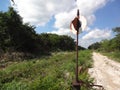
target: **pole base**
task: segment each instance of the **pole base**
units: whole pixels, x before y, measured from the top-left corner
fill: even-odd
[[[80,81],[76,81],[76,80],[72,82],[72,84],[73,90],[80,90],[81,86],[81,82]]]

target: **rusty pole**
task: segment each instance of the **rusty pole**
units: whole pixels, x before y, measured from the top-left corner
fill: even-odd
[[[76,44],[76,64],[75,77],[75,81],[73,83],[73,90],[80,90],[81,84],[79,80],[78,79],[78,42],[79,30],[80,26],[79,25],[79,8],[77,11],[77,15],[78,21],[76,23],[77,34],[76,37],[77,35],[76,39],[77,37]]]
[[[78,33],[77,31],[77,35],[76,48],[76,82],[78,82]]]

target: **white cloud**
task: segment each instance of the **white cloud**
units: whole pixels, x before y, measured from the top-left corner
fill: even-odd
[[[62,35],[66,35],[66,34],[70,33],[69,30],[70,29],[65,29],[65,31],[62,27],[61,29],[52,31],[51,33]]]
[[[84,36],[83,35],[82,39],[100,39],[98,38],[102,39],[105,39],[110,37],[111,35],[111,30],[104,30],[97,29],[93,30],[88,33]]]
[[[93,29],[95,30],[91,30],[85,35],[81,38],[79,40],[79,45],[86,47],[86,48],[90,45],[96,42],[99,42],[104,39],[108,39],[112,38],[112,31],[108,29],[102,29],[104,30],[100,29]]]
[[[73,2],[74,4],[74,0],[59,0],[61,1],[57,0],[14,0],[16,4],[15,8],[17,8],[17,11],[18,9],[20,15],[22,16],[24,21],[26,22],[30,22],[31,24],[38,25],[44,25],[50,20],[52,16],[60,12],[72,10],[70,9],[74,7]]]
[[[70,33],[70,29],[64,28],[60,28],[59,30],[55,30],[51,32],[47,32],[50,33],[61,35],[66,35],[70,36],[75,39],[76,35],[71,32]]]
[[[56,15],[55,16],[55,20],[56,18],[55,25],[54,23],[55,28],[69,28],[70,23],[71,19],[70,17],[72,16],[70,14],[66,12],[61,12],[63,13],[60,13]],[[68,18],[68,16],[69,16],[69,17]]]
[[[61,28],[65,28],[69,26],[70,21],[72,21],[76,15],[77,8],[79,8],[81,14],[86,17],[88,25],[88,26],[92,24],[93,24],[93,23],[96,18],[94,14],[94,12],[105,5],[108,1],[109,0],[77,0],[77,7],[76,7],[70,10],[72,11],[68,12],[64,10],[64,12],[59,13],[55,15],[55,19],[56,19],[55,23],[55,27],[59,29],[59,28],[63,27]]]
[[[55,27],[59,28],[60,27],[65,28],[63,27],[68,27],[68,23],[73,19],[73,15],[75,18],[76,13],[76,9],[79,8],[81,13],[87,18],[89,26],[91,24],[92,24],[95,19],[94,12],[105,5],[109,0],[77,0],[76,5],[75,7],[75,1],[73,0],[59,0],[61,1],[57,0],[14,0],[16,4],[15,8],[17,8],[17,11],[18,9],[20,15],[22,16],[24,21],[26,22],[30,22],[31,24],[38,25],[44,25],[50,20],[52,16],[55,16],[56,21],[55,22]]]

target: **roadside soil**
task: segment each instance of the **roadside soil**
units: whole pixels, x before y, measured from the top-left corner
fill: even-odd
[[[120,63],[116,62],[112,60],[111,60],[105,56],[104,56],[99,53],[93,52],[93,58],[92,56],[93,60],[94,64],[93,63],[93,68],[91,68],[89,69],[89,73],[92,78],[94,78],[94,84],[101,85],[104,87],[104,90],[120,90]],[[101,90],[102,89],[97,88],[97,90]]]

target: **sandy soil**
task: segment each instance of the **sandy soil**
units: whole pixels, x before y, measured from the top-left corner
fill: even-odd
[[[102,85],[103,86],[105,90],[120,90],[120,63],[114,61],[107,58],[107,57],[95,52],[93,52],[93,59],[94,63],[93,68],[91,68],[89,69],[89,73],[91,76],[92,77],[95,79],[94,82],[94,84]],[[97,90],[99,90],[98,88]]]

